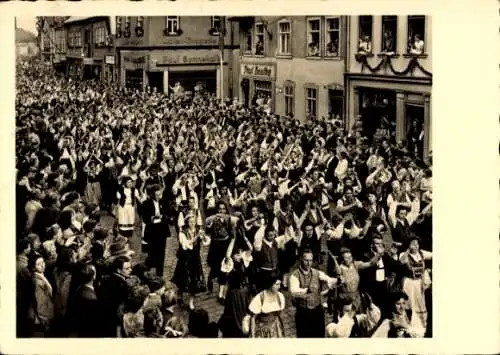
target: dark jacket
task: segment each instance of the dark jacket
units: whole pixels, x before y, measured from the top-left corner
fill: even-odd
[[[99,336],[98,327],[100,320],[99,304],[95,290],[87,285],[82,285],[76,292],[73,305],[70,312],[73,326],[74,336],[81,338],[91,338]]]
[[[99,301],[99,310],[101,317],[100,321],[102,337],[116,337],[117,333],[117,327],[121,324],[121,320],[123,313],[123,306],[129,295],[129,290],[124,277],[115,273],[109,275],[105,275],[101,281],[101,284],[97,292],[97,296]]]

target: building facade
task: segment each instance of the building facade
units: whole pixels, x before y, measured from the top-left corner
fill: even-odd
[[[16,57],[31,57],[39,55],[39,49],[36,36],[32,33],[20,28],[16,28],[15,36],[16,52]]]
[[[202,88],[218,96],[233,96],[232,89],[233,84],[234,66],[238,67],[238,48],[235,44],[237,29],[223,17],[217,16],[191,16],[187,17],[171,16],[165,16],[139,17],[116,17],[116,40],[120,71],[120,82],[122,86],[140,89],[148,87],[167,94],[178,83],[187,91],[193,91]]]
[[[309,118],[317,118],[331,116],[343,116],[344,76],[347,36],[347,16],[318,16],[314,17],[298,16],[282,16],[280,17],[233,17],[232,20],[239,23],[240,31],[240,78],[238,91],[240,100],[246,104],[255,103],[259,97],[270,105],[273,112],[279,115],[290,115],[302,120]]]
[[[40,46],[41,50],[41,57],[47,62],[51,63],[55,69],[64,72],[66,71],[66,32],[64,27],[64,23],[70,16],[57,16],[55,17],[37,17],[37,29],[39,33]]]
[[[351,130],[360,120],[362,128],[368,136],[380,134],[390,135],[393,140],[407,142],[413,151],[424,158],[432,148],[431,127],[432,49],[432,18],[427,16],[354,16],[350,18],[349,52],[345,77],[346,97],[346,124]]]
[[[116,55],[113,37],[111,33],[112,22],[110,17],[100,16],[102,17],[71,17],[64,22],[66,53],[66,72],[69,77],[84,79],[94,79],[109,82],[117,81],[118,75],[116,64]]]

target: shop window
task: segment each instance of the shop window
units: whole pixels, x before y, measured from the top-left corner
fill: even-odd
[[[372,44],[373,22],[373,16],[359,16],[359,38],[358,53],[372,53]]]
[[[94,43],[96,47],[100,48],[105,46],[106,40],[106,29],[103,27],[99,27],[94,29]]]
[[[425,35],[425,16],[419,15],[417,16],[408,16],[408,40],[407,53],[413,55],[421,55],[425,53],[425,45],[424,41]]]
[[[382,45],[381,49],[382,53],[389,54],[398,52],[397,51],[397,16],[382,16]]]
[[[288,21],[283,21],[278,24],[279,36],[279,54],[282,55],[291,55],[291,23]]]
[[[384,90],[363,88],[359,90],[360,100],[360,109],[359,111],[362,118],[362,127],[363,135],[377,141],[384,139],[394,140],[393,139],[396,133],[396,92],[391,90]]]
[[[126,70],[125,73],[125,84],[126,88],[129,88],[142,90],[143,86],[143,70],[141,69],[138,69],[134,70]]]
[[[264,55],[264,39],[265,41],[264,32],[264,25],[262,24],[256,24],[255,27],[255,38],[256,42],[255,46],[255,50],[254,54],[257,55]]]
[[[320,31],[320,19],[309,19],[308,22],[307,27],[308,51],[307,55],[310,57],[319,57],[320,55],[321,32]]]
[[[170,36],[175,35],[179,35],[181,34],[180,25],[180,21],[178,16],[166,16],[165,19],[165,24],[164,35]]]
[[[340,17],[335,18],[327,18],[326,21],[326,56],[333,57],[339,57],[340,29]]]
[[[270,104],[272,97],[272,83],[269,81],[259,81],[255,80],[254,83],[254,100],[256,105],[259,106],[270,105]]]
[[[292,116],[294,115],[295,97],[295,88],[294,83],[290,82],[286,82],[284,88],[285,112],[286,116]]]
[[[308,118],[313,118],[313,119],[317,118],[317,107],[318,89],[316,88],[312,88],[308,87],[310,88],[306,88],[306,114]]]
[[[221,30],[221,17],[219,16],[212,16],[211,19],[211,23],[210,34],[213,35],[219,35]]]

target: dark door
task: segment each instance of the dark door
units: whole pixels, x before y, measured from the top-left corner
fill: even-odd
[[[418,157],[422,158],[423,156],[425,132],[424,127],[424,106],[416,104],[406,104],[405,109],[406,138],[409,150]]]
[[[163,93],[164,88],[163,81],[163,72],[148,72],[148,76],[149,84],[151,91],[154,87],[158,93]]]

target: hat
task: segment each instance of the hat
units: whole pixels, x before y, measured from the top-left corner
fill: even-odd
[[[109,248],[110,259],[111,258],[115,258],[123,256],[130,258],[135,252],[129,249],[125,243],[118,243],[114,242],[116,243],[111,244]]]

